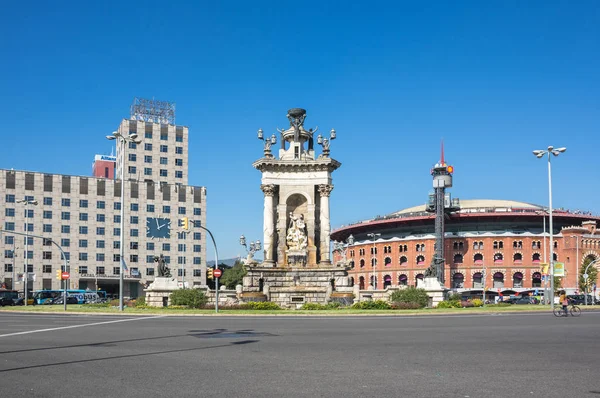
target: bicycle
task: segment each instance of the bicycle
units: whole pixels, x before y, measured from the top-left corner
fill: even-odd
[[[555,306],[553,310],[554,316],[559,317],[566,316],[570,313],[572,316],[577,317],[581,315],[581,311],[579,307],[573,304],[569,304],[566,311],[564,310],[563,310],[562,306]]]

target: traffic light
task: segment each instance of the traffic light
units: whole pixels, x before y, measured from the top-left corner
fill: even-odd
[[[56,279],[58,280],[62,280],[62,271],[61,269],[57,269],[56,272]]]
[[[184,217],[180,220],[182,221],[182,226],[184,230],[189,230],[189,221],[188,217]]]
[[[214,279],[213,272],[214,271],[213,268],[207,268],[207,278],[210,279]]]

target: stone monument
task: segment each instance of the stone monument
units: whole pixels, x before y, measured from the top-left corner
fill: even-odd
[[[330,221],[329,198],[333,189],[331,173],[342,165],[330,156],[330,142],[337,137],[333,128],[328,139],[316,134],[318,128],[307,130],[304,126],[306,110],[294,107],[287,112],[289,127],[278,129],[281,145],[276,158],[272,152],[272,147],[277,141],[275,134],[264,139],[262,128],[258,132],[258,138],[264,141],[264,156],[252,165],[262,173],[261,188],[264,194],[263,227],[264,262],[249,268],[243,284],[242,300],[249,298],[273,301],[284,307],[296,308],[307,302],[325,303],[335,297],[346,294],[353,295],[345,267],[333,267],[330,256]],[[323,147],[320,155],[315,154],[315,142]]]
[[[170,305],[170,294],[174,291],[179,289],[176,278],[172,278],[170,270],[166,264],[164,256],[162,254],[159,256],[154,256],[154,260],[157,264],[157,276],[153,282],[145,289],[146,295],[146,305],[151,306],[161,307]]]

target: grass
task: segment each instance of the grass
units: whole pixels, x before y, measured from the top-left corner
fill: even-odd
[[[430,309],[408,310],[357,310],[349,308],[311,311],[307,310],[232,310],[224,308],[219,308],[219,314],[224,315],[280,315],[285,316],[308,315],[320,316],[369,315],[386,315],[391,316],[414,315],[457,314],[500,313],[523,312],[553,312],[547,305],[512,305],[499,307],[491,306],[472,308]],[[117,307],[108,307],[100,308],[83,305],[68,305],[66,313],[124,314],[129,315],[216,315],[214,309],[184,309],[160,308],[144,308],[126,307],[122,313]],[[1,307],[0,311],[12,312],[65,313],[62,305],[54,306],[33,306]],[[593,306],[588,309],[599,308]],[[589,308],[580,307],[584,310]]]

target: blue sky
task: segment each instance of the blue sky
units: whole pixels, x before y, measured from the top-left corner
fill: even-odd
[[[530,151],[551,145],[568,147],[567,152],[553,160],[554,206],[599,212],[598,159],[600,110],[600,3],[593,1],[505,1],[359,2],[244,2],[111,1],[99,2],[7,2],[0,17],[1,82],[0,111],[3,155],[0,167],[89,176],[94,154],[111,152],[111,145],[104,137],[116,128],[136,96],[176,102],[178,124],[190,126],[190,184],[208,187],[207,227],[214,232],[222,259],[243,254],[237,238],[244,233],[249,240],[262,239],[262,200],[260,173],[250,165],[263,154],[255,131],[262,127],[268,135],[287,124],[286,110],[298,106],[308,110],[306,125],[326,131],[335,128],[339,137],[331,144],[332,156],[343,164],[334,174],[331,208],[332,227],[424,203],[431,188],[430,168],[439,158],[440,139],[444,139],[447,161],[455,166],[453,196],[465,199],[511,199],[547,205],[548,199],[546,161],[535,158]]]

